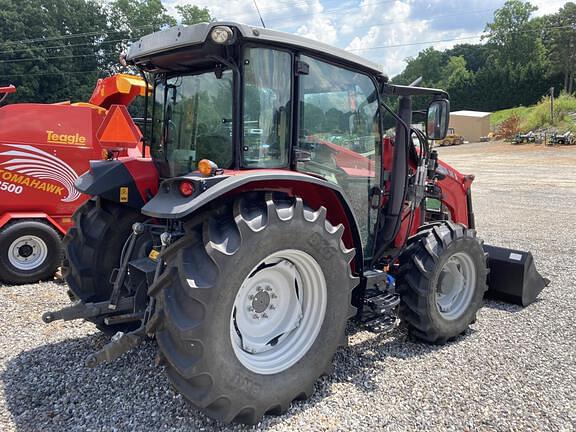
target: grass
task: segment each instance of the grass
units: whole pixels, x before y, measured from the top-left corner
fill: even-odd
[[[569,129],[576,133],[576,97],[564,93],[555,99],[554,104],[554,125],[550,121],[550,96],[542,98],[538,104],[530,107],[523,106],[497,111],[491,115],[491,128],[496,131],[501,123],[515,114],[520,118],[520,131],[524,133],[537,130],[544,128],[555,128],[562,132]]]
[[[506,109],[498,111],[492,113],[490,118],[491,124],[491,129],[496,129],[502,122],[510,117],[515,114],[519,116],[522,119],[526,117],[530,111],[531,111],[532,107],[527,107],[521,106],[519,107]]]

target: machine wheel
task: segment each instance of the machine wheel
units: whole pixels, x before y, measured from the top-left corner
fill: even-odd
[[[80,300],[84,302],[99,302],[108,300],[114,287],[110,282],[110,276],[113,269],[119,266],[121,251],[132,230],[132,226],[135,222],[144,220],[141,213],[128,207],[98,198],[93,198],[77,209],[73,216],[74,225],[69,229],[63,241],[65,253],[65,257],[62,268],[63,275],[72,293]],[[102,318],[96,318],[92,320],[102,332],[109,334],[132,329],[135,324],[126,324],[111,326],[105,325]]]
[[[350,264],[355,252],[345,248],[341,239],[344,229],[342,225],[335,227],[326,220],[326,209],[310,210],[301,199],[275,199],[270,194],[243,196],[234,203],[208,212],[185,224],[186,235],[171,246],[163,255],[168,267],[149,292],[158,300],[151,330],[155,333],[170,381],[190,402],[209,416],[226,422],[257,423],[265,413],[278,414],[286,411],[294,399],[306,399],[312,394],[315,380],[321,375],[330,373],[332,358],[338,346],[346,344],[345,325],[357,310],[351,305],[351,292],[358,282],[351,274]]]
[[[411,335],[428,343],[441,344],[463,333],[476,318],[476,314],[482,304],[484,294],[487,289],[487,258],[482,247],[482,243],[476,236],[475,230],[466,228],[462,225],[447,221],[433,224],[424,228],[412,238],[407,248],[400,258],[400,267],[398,277],[398,289],[401,296],[400,316],[407,325]]]
[[[51,278],[60,264],[62,256],[62,246],[59,234],[47,223],[35,220],[19,220],[9,224],[0,231],[0,279],[6,283],[17,284],[33,283]]]
[[[440,146],[445,146],[450,145],[450,141],[448,140],[443,140],[440,144]]]

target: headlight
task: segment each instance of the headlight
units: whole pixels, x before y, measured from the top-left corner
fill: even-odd
[[[226,26],[217,26],[212,29],[211,34],[211,38],[215,43],[220,44],[225,44],[231,41],[233,36],[233,32],[231,28]]]

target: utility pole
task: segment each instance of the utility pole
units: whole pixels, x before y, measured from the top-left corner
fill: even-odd
[[[553,112],[554,106],[554,87],[551,87],[550,90],[550,113],[551,125],[555,124],[554,123],[554,110]]]

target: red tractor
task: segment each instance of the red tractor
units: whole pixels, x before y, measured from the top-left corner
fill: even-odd
[[[265,413],[284,413],[294,399],[310,397],[317,377],[330,372],[335,349],[347,343],[346,324],[352,319],[375,331],[390,330],[402,319],[413,338],[438,345],[462,335],[475,319],[487,289],[488,265],[505,267],[492,273],[490,287],[524,303],[534,299],[544,282],[535,270],[528,253],[519,252],[513,263],[495,253],[488,264],[486,252],[475,231],[470,188],[474,176],[463,174],[439,161],[427,142],[445,137],[449,114],[448,94],[441,90],[390,84],[378,65],[342,50],[285,33],[228,22],[174,28],[146,36],[132,46],[125,60],[142,71],[152,85],[152,104],[145,111],[145,136],[150,136],[151,160],[140,161],[137,171],[130,168],[137,159],[116,157],[91,163],[91,169],[76,181],[78,190],[93,197],[74,214],[74,225],[65,236],[64,274],[75,302],[72,306],[43,315],[44,322],[82,318],[92,321],[103,331],[114,335],[110,343],[86,360],[91,367],[115,358],[138,344],[148,334],[158,342],[159,358],[175,388],[207,415],[228,422],[256,423]],[[429,97],[426,134],[413,128],[411,96]],[[396,125],[394,137],[383,134],[390,124]],[[397,111],[390,109],[389,99],[399,97]],[[129,188],[129,200],[121,202],[122,188]]]
[[[11,283],[31,283],[52,277],[60,264],[62,253],[61,238],[72,224],[71,214],[90,197],[80,193],[74,186],[75,179],[89,168],[89,161],[102,158],[103,151],[108,154],[106,136],[99,136],[100,127],[111,120],[106,120],[108,112],[113,123],[132,133],[130,129],[122,125],[125,110],[114,105],[129,105],[136,96],[144,95],[145,85],[141,78],[129,75],[116,75],[99,81],[88,103],[70,103],[44,104],[28,103],[8,105],[0,108],[0,282]],[[119,152],[119,156],[138,155],[138,148],[124,148]],[[0,88],[5,97],[16,90],[13,86]],[[134,136],[140,133],[134,130]]]

